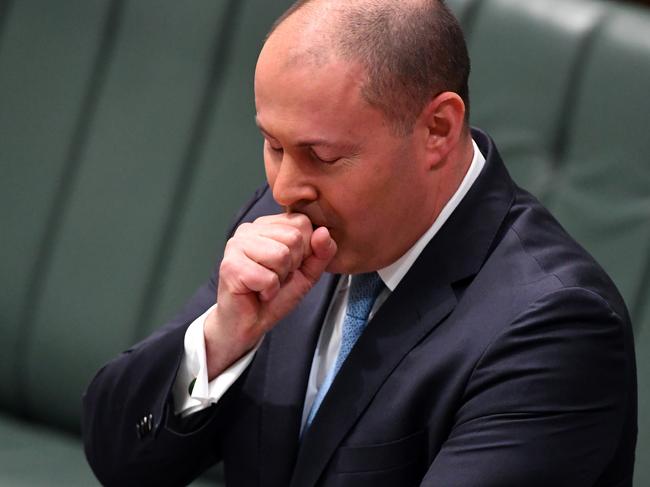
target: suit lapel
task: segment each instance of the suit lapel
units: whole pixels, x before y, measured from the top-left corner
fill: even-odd
[[[291,314],[281,321],[266,338],[269,347],[264,384],[264,396],[260,421],[261,484],[271,486],[288,484],[294,467],[298,446],[300,426],[305,393],[316,343],[319,333],[337,278],[330,274],[325,274]]]

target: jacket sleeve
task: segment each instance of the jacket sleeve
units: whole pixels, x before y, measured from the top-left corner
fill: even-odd
[[[105,485],[186,485],[221,457],[219,438],[238,393],[228,394],[216,405],[185,420],[180,420],[173,415],[172,388],[184,350],[184,335],[189,325],[215,302],[218,273],[218,264],[211,279],[199,289],[176,318],[146,339],[124,352],[100,369],[84,394],[83,405],[82,431],[86,456],[97,478]],[[263,187],[239,213],[230,230],[230,235],[242,221],[251,220],[268,209],[268,205],[255,208],[255,204],[265,195],[267,189]]]
[[[585,289],[564,289],[545,296],[534,303],[490,343],[473,371],[449,436],[430,467],[422,485],[479,486],[564,486],[631,485],[631,478],[626,482],[609,482],[601,475],[612,462],[628,461],[633,455],[619,455],[623,435],[630,435],[629,421],[635,421],[634,353],[627,318],[616,314],[601,297]],[[627,437],[622,443],[632,444]]]
[[[121,354],[102,368],[90,384],[83,398],[83,412],[82,429],[86,456],[97,478],[105,485],[184,485],[218,459],[219,452],[215,450],[215,421],[202,415],[205,421],[192,432],[182,433],[173,427],[173,408],[170,402],[171,389],[182,354],[184,333],[195,315],[214,301],[213,285],[212,280],[198,291],[187,311],[163,329]],[[211,408],[211,417],[217,409]],[[208,445],[208,434],[212,439]]]

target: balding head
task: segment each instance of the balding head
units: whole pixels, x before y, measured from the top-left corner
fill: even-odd
[[[314,64],[320,66],[327,64],[333,56],[363,66],[366,78],[361,93],[367,102],[383,112],[397,133],[409,133],[417,117],[428,102],[442,92],[449,91],[457,93],[465,103],[467,121],[469,109],[468,81],[470,66],[464,37],[456,19],[442,2],[437,0],[299,0],[277,21],[271,30],[269,39],[276,34],[295,37],[286,61],[297,64]]]

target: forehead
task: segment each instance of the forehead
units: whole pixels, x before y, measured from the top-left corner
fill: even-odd
[[[290,102],[298,99],[306,103],[325,97],[331,97],[337,100],[346,101],[355,101],[359,99],[364,79],[363,69],[358,65],[335,58],[330,58],[327,63],[318,64],[306,62],[301,62],[300,58],[293,57],[289,61],[281,54],[263,51],[258,62],[255,75],[255,96],[263,101],[268,102],[274,101],[265,99],[271,95],[276,99],[279,95],[284,102]]]
[[[255,102],[259,124],[269,131],[278,130],[277,125],[281,125],[285,128],[318,130],[331,129],[351,130],[350,123],[358,124],[360,120],[373,116],[371,107],[362,99],[361,92],[364,79],[364,73],[361,67],[331,56],[323,63],[303,62],[290,51],[281,49],[276,45],[264,49],[260,55],[255,76]]]

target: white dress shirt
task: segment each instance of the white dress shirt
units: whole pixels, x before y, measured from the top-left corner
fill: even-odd
[[[184,416],[200,411],[217,402],[246,369],[251,362],[263,339],[254,348],[212,381],[208,381],[207,366],[203,329],[205,318],[214,306],[191,324],[185,334],[184,347],[185,352],[176,378],[173,390],[175,413]],[[304,404],[302,422],[303,427],[319,388],[330,369],[334,364],[339,351],[341,340],[341,332],[347,304],[350,275],[342,275],[338,283],[323,324],[312,363]],[[479,175],[485,163],[485,159],[473,141],[474,154],[470,167],[459,187],[431,226],[407,252],[394,263],[377,271],[386,287],[377,299],[369,316],[369,322],[378,309],[403,278],[426,246],[443,225],[465,196]],[[190,385],[194,380],[194,384],[190,393]]]

